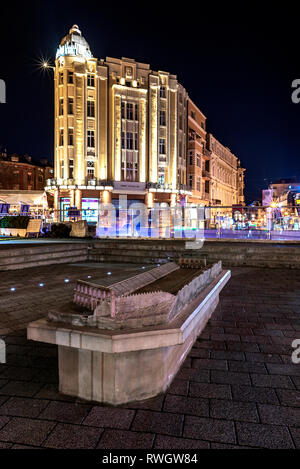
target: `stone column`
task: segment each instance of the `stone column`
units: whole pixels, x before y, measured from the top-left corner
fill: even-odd
[[[82,191],[80,189],[76,189],[75,192],[75,204],[78,210],[81,210],[82,208]]]
[[[60,194],[59,188],[56,188],[54,194],[54,221],[57,222],[58,222],[60,218],[59,214],[59,210]]]

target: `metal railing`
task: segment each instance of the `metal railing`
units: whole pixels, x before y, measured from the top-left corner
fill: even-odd
[[[176,207],[134,208],[118,208],[108,205],[104,205],[96,209],[86,208],[81,210],[71,211],[67,206],[60,210],[48,209],[31,209],[29,213],[31,218],[42,218],[44,227],[47,231],[53,223],[69,223],[80,220],[86,220],[88,224],[97,228],[103,228],[102,233],[105,237],[105,232],[114,222],[116,237],[122,230],[122,236],[148,236],[146,227],[158,229],[167,238],[176,237],[176,233],[183,231],[183,237],[193,237],[200,231],[205,238],[258,240],[262,239],[269,240],[300,240],[300,207],[293,207],[289,206],[277,208],[271,207],[199,207]],[[0,228],[2,218],[8,214],[0,214]],[[7,215],[16,216],[21,214],[14,212]],[[142,227],[144,234],[140,233]]]

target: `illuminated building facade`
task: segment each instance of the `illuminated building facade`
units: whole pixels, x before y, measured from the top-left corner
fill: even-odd
[[[187,183],[193,195],[188,197],[188,201],[193,204],[210,205],[210,155],[206,147],[206,118],[197,106],[188,97],[188,144],[187,167]]]
[[[96,207],[99,202],[112,202],[117,206],[119,195],[126,195],[130,204],[134,200],[145,202],[150,208],[155,202],[173,204],[192,194],[187,187],[186,161],[187,149],[187,92],[178,82],[176,76],[166,72],[151,70],[149,65],[127,58],[117,59],[108,57],[104,60],[93,57],[88,44],[82,35],[78,26],[74,25],[67,36],[63,38],[57,51],[54,71],[55,93],[55,171],[54,178],[48,181],[47,190],[55,195],[55,209],[61,209],[69,205],[82,209],[92,205]]]
[[[211,205],[230,206],[236,204],[244,203],[244,197],[243,193],[244,185],[244,168],[241,168],[239,160],[230,150],[230,149],[221,144],[212,134],[207,134],[207,148],[210,154],[210,199]]]

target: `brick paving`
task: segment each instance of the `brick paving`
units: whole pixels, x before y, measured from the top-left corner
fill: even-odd
[[[232,268],[232,278],[220,296],[220,303],[208,325],[196,342],[179,373],[167,392],[150,400],[116,407],[105,406],[62,395],[58,391],[57,346],[27,341],[25,327],[28,321],[44,316],[44,311],[68,300],[76,277],[91,274],[91,268],[63,265],[33,268],[22,271],[1,273],[0,298],[0,336],[7,343],[7,363],[0,366],[0,448],[99,448],[103,449],[132,448],[182,449],[249,448],[300,448],[300,365],[291,363],[292,341],[300,336],[300,270]],[[110,265],[110,270],[121,276],[131,268]],[[67,284],[63,283],[66,277],[71,281]],[[15,292],[9,291],[12,286],[16,288]],[[108,266],[103,266],[104,276]]]

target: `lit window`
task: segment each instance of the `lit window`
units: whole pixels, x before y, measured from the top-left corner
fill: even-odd
[[[59,146],[63,146],[64,144],[64,129],[60,129],[59,140]]]
[[[182,130],[183,128],[183,118],[181,114],[179,117],[179,129]]]
[[[59,114],[60,116],[63,115],[63,98],[60,98],[59,101]]]
[[[87,133],[87,146],[93,148],[95,147],[95,139],[94,130],[88,130]]]
[[[125,103],[123,100],[121,103],[121,118],[124,119],[125,117]]]
[[[69,145],[73,146],[74,144],[74,129],[72,128],[68,128],[68,145]]]
[[[165,86],[161,86],[160,89],[160,97],[162,98],[166,98],[166,88]]]
[[[121,135],[121,148],[124,149],[126,148],[125,133],[126,132],[122,132]]]
[[[127,103],[127,109],[126,118],[129,120],[133,120],[133,104],[131,103]]]
[[[94,75],[88,74],[87,77],[87,86],[90,87],[95,87],[95,79]]]
[[[73,177],[74,164],[73,159],[70,159],[69,162],[69,178],[72,179]]]
[[[90,117],[95,117],[95,102],[91,100],[88,100],[87,103],[87,116]]]
[[[60,171],[61,169],[60,173],[61,171],[61,178],[64,179],[64,160],[61,160]]]
[[[159,139],[159,153],[162,154],[166,154],[165,139]]]
[[[68,84],[73,84],[73,72],[69,71],[68,70],[67,78],[68,76],[67,80]]]
[[[73,115],[74,111],[74,99],[72,98],[68,98],[68,113],[69,115]]]
[[[89,179],[93,179],[94,177],[95,168],[94,167],[94,162],[92,161],[87,161],[87,178]]]
[[[132,150],[133,148],[133,133],[131,132],[127,132],[126,141],[127,139],[127,149]]]
[[[165,168],[163,167],[159,167],[159,181],[158,179],[159,184],[164,184],[165,182]]]
[[[165,126],[166,124],[166,111],[162,110],[160,112],[160,124],[161,126]]]

